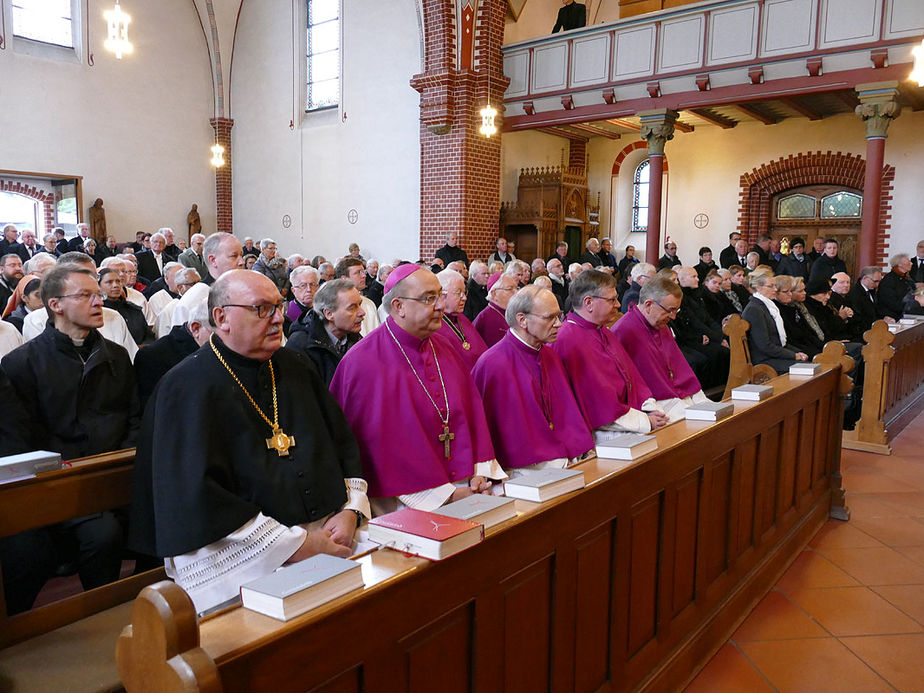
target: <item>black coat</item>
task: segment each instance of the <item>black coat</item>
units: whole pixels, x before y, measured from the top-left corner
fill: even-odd
[[[622,296],[620,309],[622,313],[627,313],[631,306],[638,304],[641,287],[637,282],[632,281],[629,287]]]
[[[752,296],[742,313],[742,317],[750,323],[750,328],[748,332],[748,343],[753,365],[768,364],[781,374],[787,372],[789,367],[796,363],[795,350],[783,346],[780,340],[775,322],[768,309],[757,296]]]
[[[469,279],[467,283],[467,299],[462,313],[471,321],[474,321],[478,314],[487,307],[488,303],[487,294],[487,288],[478,284],[474,279]]]
[[[880,316],[891,317],[897,320],[902,317],[906,298],[909,293],[913,293],[915,286],[908,276],[899,275],[894,269],[883,277],[880,283],[877,296]]]
[[[621,277],[628,281],[629,281],[632,267],[639,262],[638,258],[632,257],[624,256],[619,262],[617,267]]]
[[[823,304],[809,296],[805,300],[805,306],[818,323],[824,334],[826,342],[834,340],[838,341],[851,339],[851,332],[847,324],[830,305]]]
[[[598,254],[587,250],[580,256],[579,261],[581,264],[586,263],[590,264],[594,269],[603,265],[602,261]]]
[[[823,350],[824,344],[808,324],[804,315],[793,303],[785,304],[775,301],[782,317],[787,337],[787,347],[794,350],[805,352],[811,359]]]
[[[759,257],[758,264],[761,265],[767,265],[773,267],[776,263],[772,259],[767,251],[763,250],[760,246],[755,244],[750,250],[749,252],[753,252],[757,253]]]
[[[91,330],[84,344],[85,366],[81,360],[81,354],[68,337],[49,324],[41,334],[7,355],[0,364],[10,380],[34,428],[30,437],[30,447],[58,452],[67,460],[134,446],[138,429],[140,409],[132,363],[124,347],[104,339],[96,330]]]
[[[722,268],[728,268],[739,263],[738,256],[733,245],[729,245],[722,250],[719,256],[719,261]]]
[[[373,280],[367,284],[366,297],[373,301],[377,309],[381,305],[384,294],[384,285],[376,280]]]
[[[680,308],[674,322],[674,330],[678,343],[688,346],[702,346],[702,336],[707,336],[711,344],[720,344],[725,337],[722,331],[720,321],[713,320],[700,300],[698,290],[686,287],[683,290],[683,297]]]
[[[791,253],[782,257],[775,270],[775,275],[787,275],[795,277],[800,277],[807,282],[810,274],[811,263],[805,254],[801,262]]]
[[[586,24],[586,6],[577,2],[561,7],[558,12],[557,19],[552,31],[553,34],[561,30],[567,31],[573,29],[584,27]]]
[[[7,242],[4,238],[0,242],[0,258],[8,254],[14,254],[19,256],[24,264],[30,257],[27,251],[23,245],[17,242],[11,243]]]
[[[161,378],[171,369],[189,355],[195,352],[199,348],[192,336],[182,324],[173,327],[168,334],[138,351],[134,364],[139,395],[142,408],[145,406]]]
[[[435,252],[435,257],[442,259],[447,268],[451,262],[462,260],[468,268],[469,264],[469,259],[466,252],[461,248],[457,246],[450,246],[447,244]]]
[[[712,270],[717,269],[717,266],[714,261],[710,261],[708,264],[702,261],[693,266],[696,271],[701,285],[707,274]]]
[[[845,299],[845,304],[853,310],[854,316],[851,322],[854,328],[852,337],[852,341],[862,341],[863,334],[870,329],[873,323],[881,317],[876,302],[876,291],[872,291],[872,301],[869,294],[858,279],[852,286]]]
[[[924,283],[924,260],[919,260],[916,256],[911,258],[912,267],[910,272],[910,276],[913,281],[917,283]]]
[[[665,253],[659,260],[657,264],[657,270],[659,271],[663,269],[669,269],[682,264],[681,260],[676,255],[672,258]]]
[[[343,356],[331,341],[324,325],[324,321],[312,309],[299,322],[303,325],[303,329],[293,332],[286,344],[286,348],[305,354],[311,360],[326,386],[330,385],[337,367]],[[360,335],[351,333],[346,336],[346,349],[344,353],[361,339]]]
[[[124,298],[120,300],[114,300],[108,299],[104,300],[104,306],[113,310],[120,314],[125,321],[130,334],[135,343],[139,345],[145,342],[151,334],[142,308]]]
[[[715,294],[703,287],[699,291],[700,299],[706,311],[713,321],[721,325],[724,318],[730,315],[739,313],[735,307],[727,296],[721,290]]]
[[[829,281],[834,274],[840,272],[847,273],[846,263],[838,257],[830,258],[826,254],[822,254],[812,264],[809,277],[809,281],[813,281],[817,278],[822,278]]]
[[[138,275],[148,280],[149,284],[162,276],[162,273],[158,267],[153,251],[144,251],[136,254],[136,258],[138,265]],[[162,254],[162,262],[165,266],[169,262],[168,258]]]

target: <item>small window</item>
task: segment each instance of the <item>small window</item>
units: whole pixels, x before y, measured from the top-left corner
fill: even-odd
[[[68,48],[74,48],[74,28],[72,0],[11,0],[13,36]]]
[[[836,193],[822,198],[821,203],[821,218],[860,218],[862,215],[862,198],[858,195],[845,191],[841,191]]]
[[[807,195],[799,194],[795,194],[780,199],[778,203],[778,219],[812,219],[816,217],[816,198]]]
[[[633,182],[633,204],[632,231],[639,232],[647,232],[648,228],[649,184],[650,167],[648,158],[638,165],[635,172]]]
[[[306,111],[331,107],[339,104],[340,90],[340,0],[307,0],[307,90]]]

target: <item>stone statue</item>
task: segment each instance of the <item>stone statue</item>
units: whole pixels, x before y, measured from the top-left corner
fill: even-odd
[[[107,232],[105,215],[105,211],[103,207],[103,200],[98,197],[88,211],[89,221],[91,232],[91,237],[96,240],[98,245],[105,245],[107,238]]]
[[[193,204],[191,209],[187,216],[188,232],[190,239],[194,234],[201,233],[201,222],[199,214],[197,210],[197,204]]]

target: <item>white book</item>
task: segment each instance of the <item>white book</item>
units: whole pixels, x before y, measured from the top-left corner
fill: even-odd
[[[542,502],[584,487],[584,474],[582,470],[548,468],[540,470],[523,471],[504,482],[505,494],[509,497],[536,502]]]
[[[899,332],[903,330],[905,326],[902,324],[896,323],[887,324],[889,331],[894,333]]]
[[[716,422],[730,416],[734,411],[734,405],[730,402],[713,402],[709,401],[695,404],[687,407],[685,414],[686,420],[692,420]]]
[[[56,470],[62,467],[61,455],[55,452],[45,451],[33,451],[26,453],[0,457],[0,483],[12,481],[31,477],[44,472]]]
[[[486,529],[499,523],[517,516],[514,498],[509,498],[478,493],[467,497],[460,500],[443,506],[432,512],[436,514],[470,521],[482,524]]]
[[[814,376],[820,373],[822,367],[821,364],[810,362],[802,362],[791,365],[789,369],[789,375],[794,376]]]
[[[628,433],[621,434],[603,442],[598,442],[596,446],[596,453],[598,458],[603,459],[626,460],[635,460],[659,448],[655,436]]]
[[[773,394],[774,390],[773,386],[766,385],[746,384],[732,389],[731,395],[733,400],[758,401],[765,399]]]
[[[917,319],[911,318],[902,318],[898,321],[900,325],[916,325],[918,321]]]
[[[241,585],[241,600],[244,607],[282,621],[286,621],[347,593],[364,586],[361,565],[357,562],[325,554],[318,554],[303,561],[286,566],[271,574]]]

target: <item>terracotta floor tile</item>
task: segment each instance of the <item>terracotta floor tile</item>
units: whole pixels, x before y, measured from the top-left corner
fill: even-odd
[[[878,586],[869,588],[882,596],[897,608],[924,625],[924,585],[889,585],[887,586]]]
[[[875,673],[861,660],[835,638],[750,642],[740,644],[741,650],[780,693],[819,693],[833,691],[840,693],[894,693],[894,689]]]
[[[770,693],[774,690],[760,674],[732,643],[726,643],[716,654],[684,691],[684,693]]]
[[[921,667],[921,654],[924,650],[924,634],[857,637],[844,638],[840,641],[877,672],[881,676],[903,693],[924,693],[924,674]]]
[[[906,492],[918,489],[906,483],[896,480],[876,469],[849,468],[842,473],[844,488],[849,489],[851,493],[879,493]]]
[[[855,586],[859,583],[821,555],[812,550],[806,550],[799,555],[777,584],[778,588],[785,592],[797,588]]]
[[[851,519],[863,517],[902,517],[907,514],[898,510],[880,501],[878,498],[868,494],[853,494],[848,492],[846,495],[846,502],[851,514]]]
[[[920,565],[924,566],[924,546],[900,546],[895,548],[896,551]]]
[[[883,543],[869,534],[859,529],[856,521],[845,522],[836,520],[829,520],[810,541],[810,546],[817,548],[821,547],[830,548],[859,548],[882,547]],[[920,528],[924,531],[924,524],[919,524]],[[912,523],[916,521],[911,519]]]
[[[889,547],[910,546],[924,546],[924,523],[915,518],[857,518],[850,521],[854,528],[878,540]],[[851,548],[846,546],[836,548]]]
[[[827,637],[831,635],[801,609],[790,601],[784,594],[773,589],[755,608],[731,638],[736,642],[751,641]]]
[[[924,566],[912,560],[896,550],[886,547],[878,548],[853,548],[849,549],[833,548],[818,548],[818,552],[858,581],[866,585],[903,584],[924,584]]]
[[[920,491],[914,491],[914,492],[874,494],[877,499],[889,506],[906,515],[914,517],[924,517],[924,492]]]
[[[924,632],[924,626],[900,611],[870,589],[862,587],[798,589],[789,594],[790,599],[804,610],[816,621],[835,636],[896,634]]]

